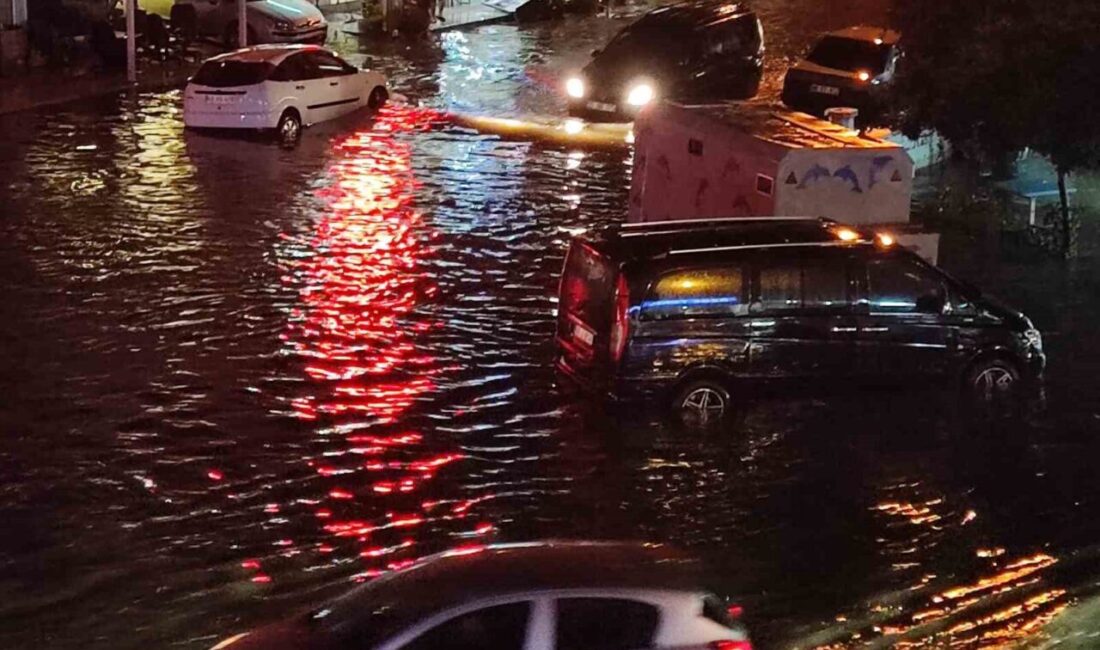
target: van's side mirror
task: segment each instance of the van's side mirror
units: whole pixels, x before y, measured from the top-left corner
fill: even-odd
[[[919,297],[916,302],[916,311],[920,313],[933,314],[942,314],[946,305],[946,301],[942,296],[935,294],[927,294]]]

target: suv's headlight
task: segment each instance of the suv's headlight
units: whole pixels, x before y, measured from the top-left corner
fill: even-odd
[[[1042,337],[1040,331],[1034,328],[1029,328],[1024,333],[1025,342],[1031,347],[1038,351],[1042,351],[1043,348],[1042,343]]]

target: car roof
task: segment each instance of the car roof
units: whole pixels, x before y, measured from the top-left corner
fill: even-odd
[[[345,621],[381,602],[414,615],[422,615],[475,600],[559,590],[640,590],[702,592],[702,567],[696,560],[669,546],[643,543],[568,541],[543,541],[517,544],[500,544],[456,549],[425,558],[402,570],[377,578],[320,610],[315,616]]]
[[[623,542],[561,541],[487,545],[449,551],[427,557],[394,577],[422,583],[432,591],[446,591],[450,586],[466,590],[479,583],[494,592],[613,588],[699,589],[698,561],[667,545]]]
[[[646,14],[643,19],[652,20],[658,17],[683,28],[694,29],[704,28],[734,18],[738,18],[752,13],[748,6],[742,3],[707,0],[694,0],[658,8]]]
[[[851,230],[857,237],[847,244],[873,243],[873,234],[828,219],[801,217],[751,217],[742,218],[672,221],[615,225],[579,239],[616,262],[625,263],[680,254],[701,254],[738,249],[760,249],[784,246],[833,246],[844,243],[836,234],[841,230]]]
[[[305,44],[263,44],[249,47],[212,57],[208,61],[223,61],[227,60],[251,62],[268,62],[276,65],[292,54],[304,51],[328,51],[327,49],[317,45]]]
[[[900,33],[883,27],[860,25],[858,26],[853,26],[829,32],[825,35],[861,41],[872,42],[880,39],[884,44],[891,45],[896,44],[900,38]]]

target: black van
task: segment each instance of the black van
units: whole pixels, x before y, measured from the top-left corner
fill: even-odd
[[[709,425],[729,416],[738,401],[761,387],[785,384],[810,387],[847,381],[877,385],[948,379],[960,381],[968,403],[990,413],[1015,403],[1025,385],[1038,379],[1045,365],[1041,336],[1026,316],[993,300],[895,244],[889,235],[863,232],[828,220],[789,218],[745,218],[621,225],[571,243],[561,279],[557,322],[558,370],[585,389],[626,399],[643,398],[670,404],[675,416],[689,426]]]
[[[580,74],[567,80],[565,90],[568,97],[570,114],[596,121],[632,120],[643,107],[658,98],[695,102],[748,98],[757,94],[762,74],[764,49],[762,25],[756,15],[740,3],[688,2],[655,9],[621,31],[602,49],[593,53],[593,59]]]

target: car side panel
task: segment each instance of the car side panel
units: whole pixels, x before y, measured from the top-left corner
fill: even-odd
[[[749,374],[749,348],[751,340],[750,318],[744,317],[712,317],[647,321],[639,319],[634,328],[635,333],[628,347],[621,374],[624,378],[636,381],[648,381],[675,382],[685,378],[694,371],[715,371],[733,378]]]

